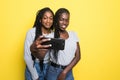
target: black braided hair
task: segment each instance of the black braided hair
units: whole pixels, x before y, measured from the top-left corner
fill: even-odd
[[[65,8],[61,8],[57,10],[54,17],[54,27],[55,29],[54,34],[54,38],[60,38],[60,34],[59,31],[60,33],[59,22],[60,16],[64,13],[66,13],[70,15],[70,12]],[[56,60],[57,62],[58,54],[57,56],[58,50],[54,50],[54,57]]]
[[[42,23],[40,21],[43,17],[45,12],[49,11],[50,12],[51,12],[54,17],[54,14],[52,10],[48,7],[46,7],[44,8],[40,10],[39,9],[36,15],[36,19],[34,23],[33,27],[36,27],[35,36],[34,42],[41,34],[42,36],[41,26],[42,28]],[[43,60],[41,60],[40,63],[41,70],[43,70]],[[35,58],[31,53],[32,59],[34,62],[35,64]],[[53,24],[50,29],[52,30],[53,28]],[[34,66],[34,65],[33,64],[33,66]]]

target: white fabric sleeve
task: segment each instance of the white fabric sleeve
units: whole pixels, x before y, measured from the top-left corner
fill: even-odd
[[[27,32],[27,33],[24,46],[24,58],[27,66],[32,76],[32,79],[35,80],[38,78],[38,74],[36,68],[32,65],[34,65],[34,61],[32,59],[30,48],[30,46],[33,42],[34,37],[33,39],[32,35],[33,34],[29,32],[31,31]]]
[[[76,42],[79,42],[79,39],[76,33],[74,32],[73,31],[73,35]]]

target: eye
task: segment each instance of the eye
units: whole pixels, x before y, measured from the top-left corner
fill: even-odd
[[[64,21],[64,19],[62,18],[58,19],[61,21]]]
[[[65,19],[66,22],[69,22],[69,19]]]
[[[45,17],[43,17],[43,19],[48,19]]]
[[[50,17],[50,20],[53,20],[53,17]]]

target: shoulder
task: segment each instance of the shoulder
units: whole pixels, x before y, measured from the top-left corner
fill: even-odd
[[[35,29],[37,28],[31,28],[27,31],[26,35],[26,39],[34,39],[35,35]]]
[[[76,32],[72,31],[68,31],[68,33],[70,37],[71,38],[75,40],[77,43],[79,40],[79,39]]]
[[[75,36],[76,35],[77,37],[77,33],[73,31],[68,31],[69,35],[74,35]]]
[[[31,34],[35,33],[36,28],[32,28],[28,30],[27,33],[27,34]]]
[[[31,28],[26,32],[35,32],[36,28]]]

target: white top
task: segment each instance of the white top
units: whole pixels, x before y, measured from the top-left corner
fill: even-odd
[[[77,48],[77,43],[79,40],[75,32],[69,31],[68,34],[69,34],[69,38],[65,40],[65,46],[64,50],[59,50],[58,54],[58,58],[57,63],[55,59],[54,60],[53,51],[51,51],[50,56],[51,56],[50,60],[55,63],[61,65],[65,66],[69,64],[73,59],[75,57],[75,53]]]
[[[35,36],[35,32],[36,28],[31,28],[33,29],[30,29],[27,33],[24,46],[24,58],[27,66],[32,76],[32,79],[35,80],[39,77],[38,76],[37,71],[35,67],[33,67],[34,61],[32,59],[30,48],[30,47],[34,40]],[[49,60],[49,53],[48,51],[44,58],[44,63],[47,63]],[[51,39],[54,35],[54,34],[52,31],[50,34],[46,35],[43,36],[47,37],[51,37]]]

